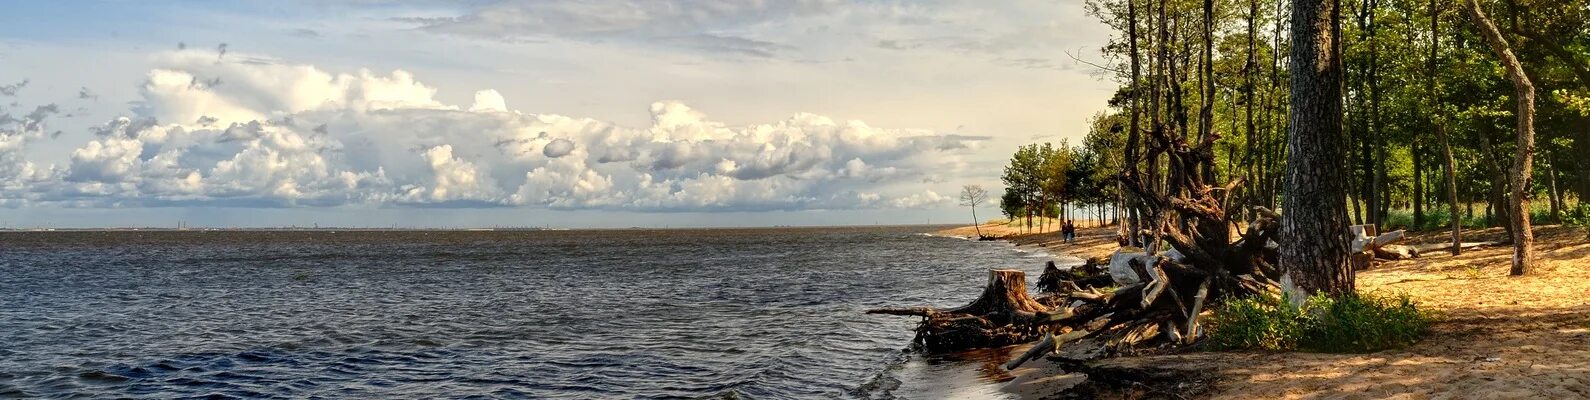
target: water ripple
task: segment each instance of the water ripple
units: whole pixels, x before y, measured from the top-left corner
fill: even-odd
[[[1000,245],[921,235],[919,227],[743,230],[492,232],[94,232],[0,233],[0,344],[0,397],[257,398],[347,397],[480,398],[706,397],[791,398],[874,397],[903,385],[887,371],[901,362],[914,320],[863,316],[865,308],[901,304],[951,305],[975,296],[987,267],[1019,267],[1036,273],[1037,263]]]

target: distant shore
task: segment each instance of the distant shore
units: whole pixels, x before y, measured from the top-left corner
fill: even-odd
[[[1590,244],[1580,228],[1550,225],[1536,227],[1537,273],[1526,277],[1507,277],[1512,248],[1503,246],[1467,250],[1459,257],[1436,253],[1409,260],[1385,261],[1375,269],[1358,272],[1358,289],[1365,292],[1406,293],[1422,306],[1444,315],[1424,341],[1405,349],[1367,354],[1208,352],[1108,359],[1100,363],[1117,366],[1153,366],[1215,376],[1212,398],[1335,398],[1357,396],[1364,398],[1412,397],[1585,398],[1590,396],[1590,302]],[[1057,232],[1021,234],[1017,228],[999,223],[943,229],[937,235],[976,238],[977,232],[1016,244],[1083,258],[1106,257],[1117,248],[1115,227],[1079,228],[1075,243],[1062,243]],[[1066,372],[1054,363],[1039,360],[1018,368],[1000,390],[1022,398],[1050,398],[1080,382],[1082,377]],[[1464,231],[1464,241],[1502,239],[1506,234],[1499,228]],[[1410,244],[1441,243],[1449,239],[1449,232],[1413,232]]]

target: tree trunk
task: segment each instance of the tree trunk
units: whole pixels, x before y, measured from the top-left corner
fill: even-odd
[[[1287,147],[1290,158],[1286,164],[1285,195],[1280,234],[1283,244],[1279,252],[1281,266],[1292,275],[1304,290],[1342,294],[1354,291],[1354,272],[1347,263],[1348,248],[1346,204],[1346,184],[1343,177],[1345,154],[1343,154],[1340,19],[1339,0],[1292,0],[1291,97]]]
[[[1478,0],[1468,0],[1468,8],[1473,19],[1488,43],[1506,68],[1508,75],[1516,90],[1517,113],[1517,149],[1510,176],[1511,196],[1506,200],[1510,215],[1515,254],[1510,274],[1516,276],[1528,274],[1534,263],[1532,244],[1533,238],[1529,218],[1529,200],[1533,155],[1535,145],[1533,128],[1535,91],[1533,86],[1505,39],[1479,6]]]
[[[1547,164],[1547,171],[1550,209],[1551,217],[1553,223],[1562,224],[1562,199],[1558,187],[1557,170],[1555,161],[1549,161]]]
[[[1381,119],[1381,89],[1379,53],[1380,41],[1377,35],[1378,25],[1378,0],[1368,0],[1364,5],[1367,21],[1366,31],[1369,48],[1369,61],[1367,79],[1369,95],[1369,117],[1365,133],[1374,145],[1373,180],[1371,195],[1375,197],[1375,207],[1370,208],[1377,228],[1386,229],[1387,211],[1390,205],[1388,185],[1385,166],[1387,162],[1387,142]]]
[[[976,215],[976,207],[974,204],[971,208],[973,219],[974,225],[974,229],[978,235],[978,239],[981,240],[983,236],[980,231],[980,223]]]
[[[1203,26],[1202,33],[1203,45],[1202,58],[1200,62],[1200,81],[1199,140],[1205,140],[1213,134],[1213,112],[1216,94],[1215,89],[1213,69],[1215,4],[1213,0],[1203,0],[1202,19]],[[1202,173],[1205,182],[1215,182],[1214,163],[1207,163],[1202,166],[1202,170],[1194,173]]]
[[[1461,255],[1461,227],[1462,215],[1459,208],[1458,192],[1455,171],[1456,166],[1448,136],[1445,130],[1445,126],[1438,123],[1436,130],[1438,138],[1442,147],[1444,159],[1444,170],[1446,182],[1450,217],[1452,248],[1451,252],[1453,256]]]
[[[1381,222],[1376,211],[1379,207],[1378,196],[1376,192],[1378,175],[1374,166],[1376,165],[1374,153],[1371,149],[1372,145],[1366,130],[1360,131],[1365,137],[1360,137],[1362,170],[1360,198],[1364,203],[1364,223],[1374,225],[1379,228]]]
[[[1413,219],[1413,227],[1410,229],[1421,230],[1424,226],[1424,211],[1423,204],[1424,196],[1423,155],[1418,140],[1418,133],[1414,132],[1413,143],[1410,150],[1410,157],[1413,163],[1413,192],[1412,197]]]

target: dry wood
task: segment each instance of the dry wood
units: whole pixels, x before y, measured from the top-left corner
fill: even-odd
[[[1194,297],[1193,304],[1187,313],[1185,326],[1181,336],[1184,344],[1191,338],[1196,338],[1200,336],[1199,327],[1197,320],[1199,315],[1202,311],[1203,306],[1207,297],[1210,281],[1207,277],[1203,282],[1201,282]]]
[[[1007,370],[1013,370],[1028,361],[1049,354],[1057,352],[1066,344],[1080,340],[1091,333],[1085,330],[1076,330],[1057,336],[1051,334],[1045,335],[1044,339],[1036,344],[1020,356],[1007,362],[1002,366]]]
[[[1047,325],[1066,320],[1072,316],[1072,310],[1067,308],[1053,309],[1030,296],[1026,288],[1025,273],[1019,270],[998,269],[989,271],[989,279],[981,295],[969,304],[951,309],[939,309],[924,307],[869,309],[868,314],[920,316],[924,319],[917,329],[916,343],[931,351],[949,351],[980,347],[995,347],[1030,341],[1048,332]]]
[[[1445,252],[1451,253],[1452,248],[1452,244],[1448,243],[1441,243],[1437,244],[1429,244],[1412,246],[1420,255],[1426,254]],[[1462,242],[1458,245],[1460,249],[1470,249],[1484,247],[1489,247],[1511,245],[1510,241],[1502,240],[1504,241],[1467,242]]]

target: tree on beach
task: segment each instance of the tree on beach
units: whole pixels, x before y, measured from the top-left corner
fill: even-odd
[[[979,205],[987,200],[987,191],[980,185],[973,184],[963,185],[959,199],[961,205],[970,207],[973,218],[974,227],[979,238],[983,237],[980,230],[980,222],[976,215],[976,210]]]
[[[1334,295],[1348,293],[1354,291],[1354,272],[1348,263],[1349,242],[1346,208],[1346,179],[1340,172],[1345,168],[1342,129],[1341,36],[1339,0],[1292,0],[1291,95],[1290,120],[1287,138],[1288,156],[1284,187],[1285,192],[1280,233],[1280,265],[1293,276],[1299,287],[1312,292],[1325,292]]]
[[[1528,274],[1533,262],[1533,236],[1530,223],[1530,212],[1528,196],[1533,192],[1531,181],[1534,149],[1534,113],[1535,89],[1509,44],[1495,25],[1486,15],[1477,0],[1468,0],[1468,11],[1475,24],[1502,64],[1515,89],[1517,132],[1516,154],[1508,181],[1511,191],[1507,202],[1514,253],[1510,274],[1516,276]]]
[[[1026,145],[1019,147],[1005,167],[1002,179],[1006,186],[1005,193],[1001,198],[1002,207],[1017,212],[1026,219],[1026,226],[1030,232],[1036,216],[1040,232],[1044,231],[1048,217],[1063,217],[1066,202],[1071,199],[1073,187],[1069,181],[1075,152],[1062,141],[1059,146],[1048,143]]]
[[[1006,187],[1006,194],[1001,198],[1002,202],[1016,202],[1005,206],[1010,207],[1018,206],[1025,221],[1026,230],[1030,231],[1033,224],[1033,214],[1039,210],[1042,180],[1041,167],[1043,162],[1040,147],[1034,144],[1022,146],[1014,153],[1001,178]]]
[[[1044,143],[1039,149],[1040,164],[1039,173],[1041,177],[1039,202],[1041,211],[1046,214],[1052,209],[1057,211],[1053,217],[1064,219],[1067,196],[1074,194],[1068,186],[1068,175],[1072,165],[1072,153],[1063,140],[1057,148],[1049,143]],[[1057,203],[1059,207],[1051,207]]]

